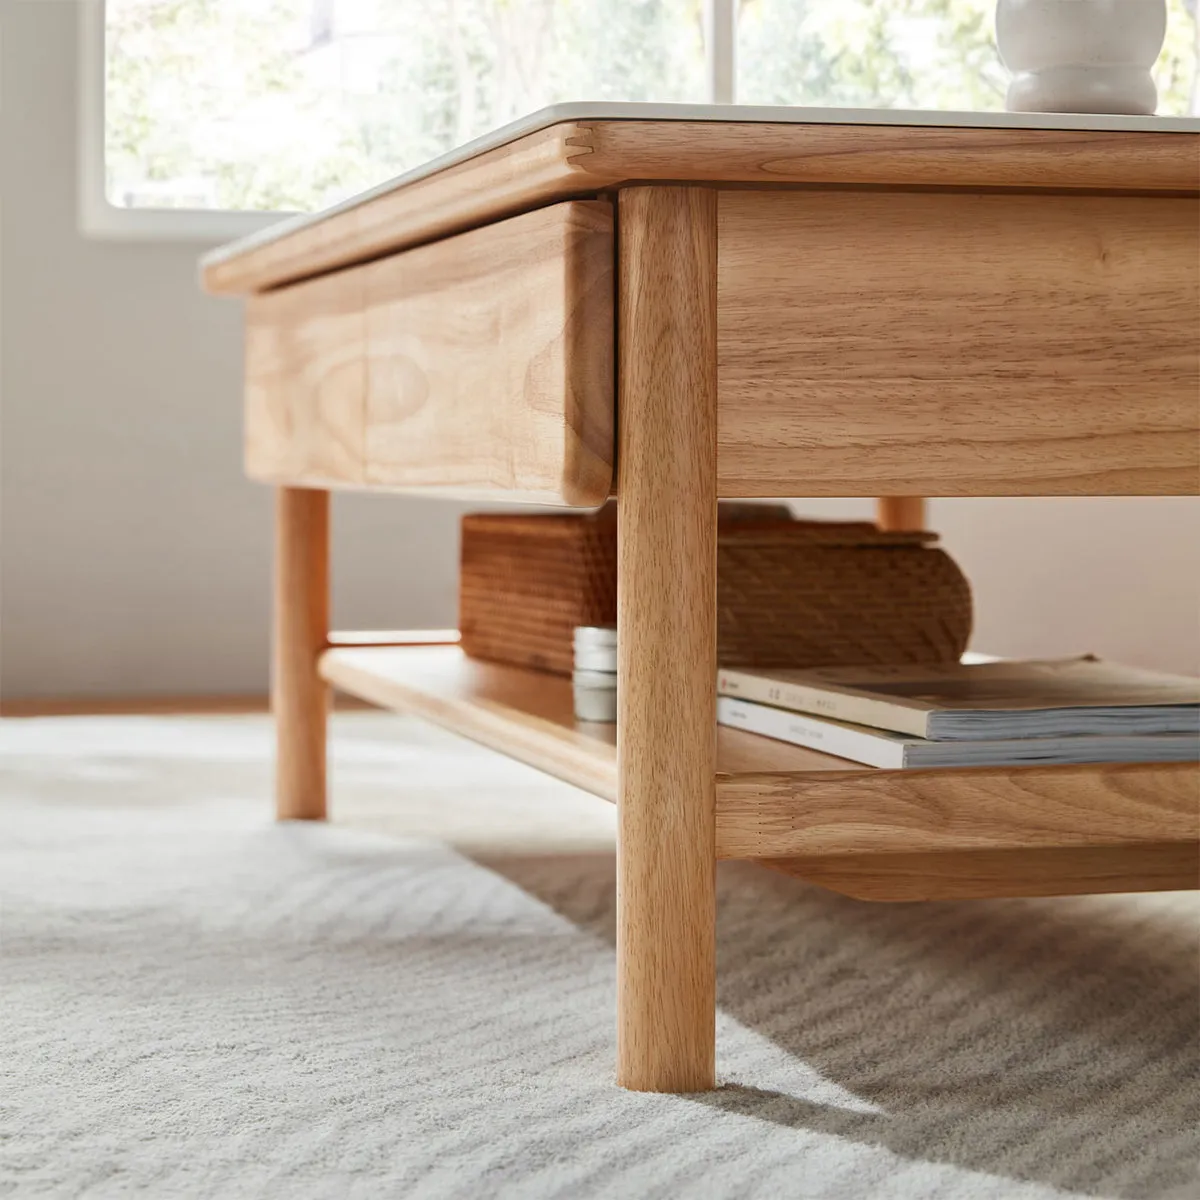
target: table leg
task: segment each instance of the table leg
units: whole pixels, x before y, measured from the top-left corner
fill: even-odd
[[[886,531],[921,531],[925,529],[926,507],[924,498],[908,496],[890,496],[877,499],[877,522],[880,529]]]
[[[277,489],[274,594],[274,628],[272,703],[276,726],[276,810],[278,819],[324,819],[326,815],[326,728],[328,689],[317,673],[317,659],[325,647],[329,628],[328,550],[329,546],[329,492],[322,490],[281,487]]]
[[[618,1082],[629,1089],[673,1092],[709,1089],[715,1084],[715,687],[716,662],[716,192],[682,187],[622,189],[619,199],[618,576],[619,670],[618,701],[618,927],[617,936]]]

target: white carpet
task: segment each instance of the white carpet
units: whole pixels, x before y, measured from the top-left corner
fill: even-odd
[[[275,826],[269,819],[269,728],[264,717],[50,719],[0,722],[0,1194],[27,1197],[846,1197],[1194,1197],[1200,1194],[1197,905],[1185,895],[899,906],[864,905],[743,864],[721,867],[719,1092],[695,1097],[636,1096],[613,1087],[613,811],[603,803],[425,726],[365,712],[335,719],[335,825]]]

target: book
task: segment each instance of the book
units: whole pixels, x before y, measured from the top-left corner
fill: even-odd
[[[717,703],[718,723],[879,768],[888,769],[1044,765],[1113,762],[1184,762],[1200,760],[1200,733],[1069,736],[1003,739],[932,741],[722,696]]]
[[[1129,668],[1085,656],[1071,659],[1025,661],[1005,660],[908,666],[875,666],[798,669],[721,669],[718,674],[718,694],[930,740],[971,740],[1090,735],[1180,734],[1200,732],[1200,679]]]

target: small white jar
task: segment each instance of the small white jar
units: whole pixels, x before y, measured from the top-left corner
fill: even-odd
[[[1147,115],[1155,112],[1158,94],[1150,72],[1163,45],[1166,28],[1166,0],[997,0],[996,35],[1000,55],[1013,76],[1007,95],[1008,111],[1099,113]]]
[[[617,673],[582,670],[575,670],[573,677],[574,708],[576,718],[581,721],[611,723],[616,722],[617,708]]]

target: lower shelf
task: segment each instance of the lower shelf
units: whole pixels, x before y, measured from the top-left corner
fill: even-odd
[[[720,858],[756,859],[854,896],[877,899],[928,899],[944,897],[1174,889],[1200,887],[1200,771],[1195,764],[1144,764],[880,771],[736,730],[718,728],[717,853]],[[612,801],[617,795],[615,727],[575,721],[569,679],[468,659],[456,645],[407,644],[363,646],[342,644],[323,653],[320,674],[335,687],[386,708],[417,714]]]
[[[1012,850],[965,850],[952,852],[872,855],[813,856],[779,860],[760,860],[764,865],[859,899],[891,901],[1046,896],[1195,889],[1200,885],[1200,848],[1194,840]]]

